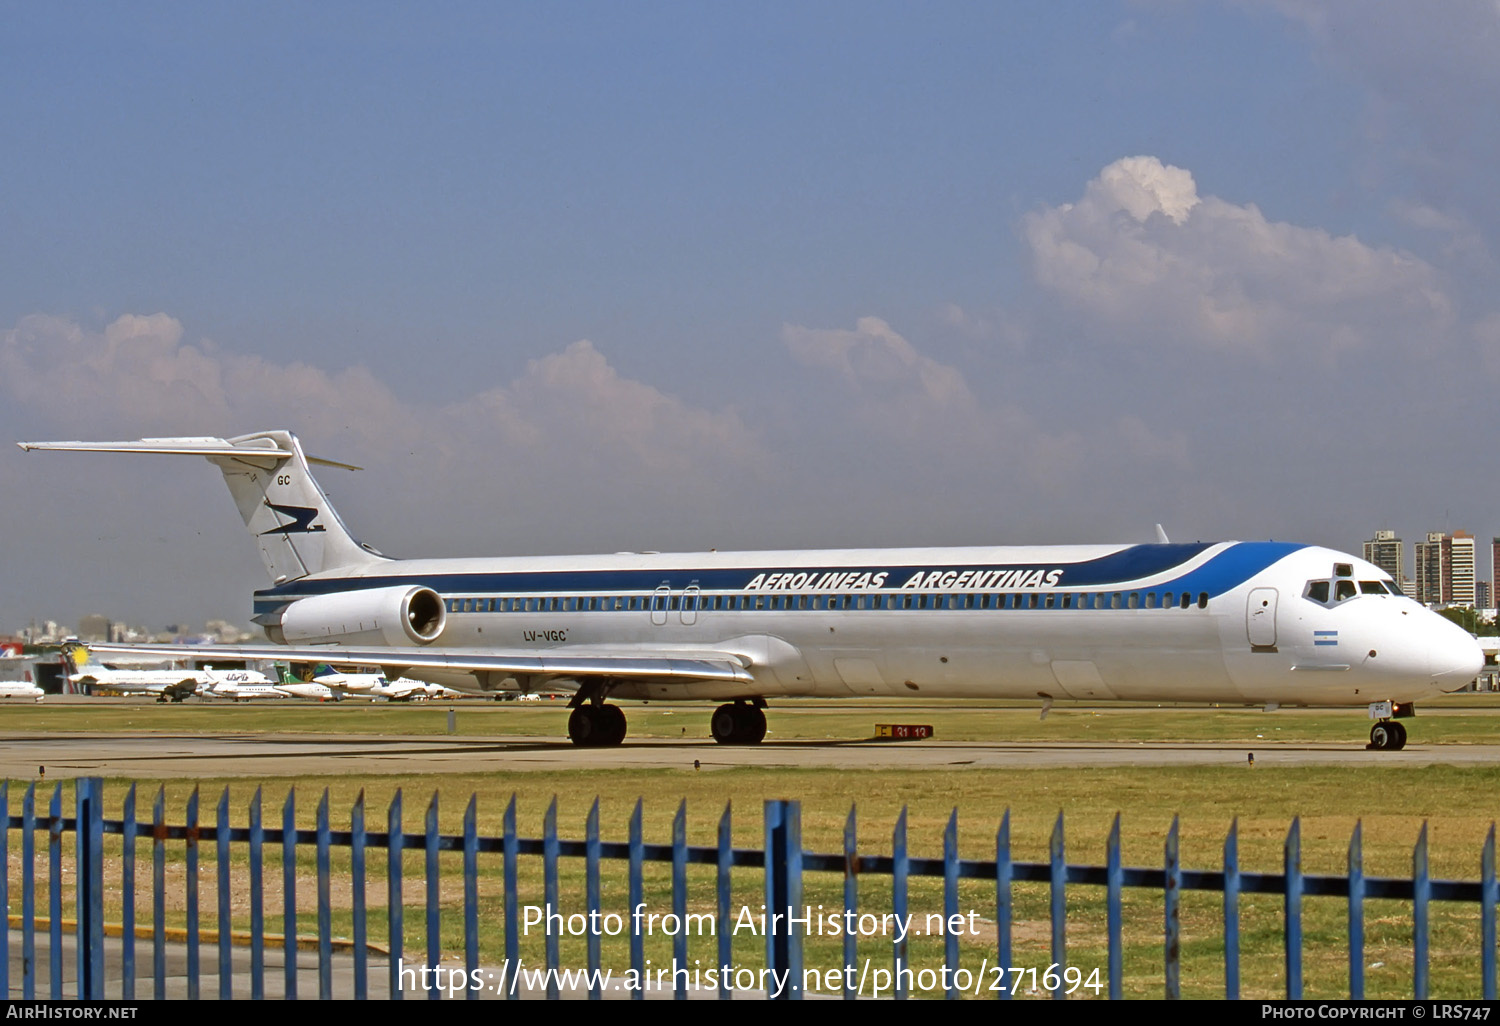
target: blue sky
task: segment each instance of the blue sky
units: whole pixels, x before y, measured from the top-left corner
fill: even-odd
[[[1500,533],[1486,443],[1500,356],[1496,271],[1500,18],[1493,3],[1163,2],[1109,4],[0,4],[0,381],[0,422],[13,440],[296,429],[310,450],[370,468],[328,483],[347,521],[369,541],[396,554],[451,555],[654,549],[1147,540],[1159,520],[1177,537],[1290,537],[1353,549],[1377,527]],[[151,623],[244,616],[261,571],[211,468],[161,460],[23,456],[0,456],[7,545],[0,628],[98,611]]]

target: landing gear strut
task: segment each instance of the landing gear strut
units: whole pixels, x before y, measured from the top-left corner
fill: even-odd
[[[1398,751],[1404,748],[1407,740],[1407,731],[1403,724],[1394,720],[1381,720],[1372,726],[1370,733],[1370,743],[1367,747],[1372,750]]]
[[[766,732],[766,721],[762,709],[751,703],[742,701],[723,705],[716,710],[711,719],[711,732],[716,742],[723,744],[753,745],[762,742]]]

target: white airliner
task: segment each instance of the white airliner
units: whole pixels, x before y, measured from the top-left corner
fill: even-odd
[[[87,687],[91,691],[106,691],[124,694],[149,694],[157,696],[158,702],[180,702],[196,693],[198,689],[207,679],[203,670],[172,668],[149,670],[122,670],[94,663],[85,645],[70,643],[63,646],[64,655],[71,662],[73,671],[68,677],[74,684]]]
[[[206,666],[202,672],[205,678],[197,693],[200,698],[207,700],[226,699],[235,702],[298,697],[286,691],[263,674],[256,671],[242,670],[218,671]]]
[[[1404,596],[1386,573],[1351,555],[1315,546],[1270,542],[1000,547],[394,560],[354,540],[309,471],[309,459],[289,431],[267,431],[227,439],[200,437],[111,442],[20,443],[22,448],[197,455],[219,466],[273,582],[255,594],[253,611],[274,645],[164,649],[167,655],[320,661],[370,665],[464,691],[487,693],[564,685],[575,689],[568,736],[579,745],[617,745],[627,733],[624,714],[606,699],[699,699],[723,702],[711,718],[712,735],[722,743],[756,743],[764,737],[766,700],[786,696],[976,697],[1038,700],[1074,699],[1364,707],[1374,719],[1370,747],[1399,750],[1407,740],[1403,719],[1417,699],[1467,687],[1483,665],[1481,649],[1467,632]]]

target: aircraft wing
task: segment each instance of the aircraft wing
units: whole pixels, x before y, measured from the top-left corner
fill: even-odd
[[[541,680],[614,678],[642,681],[696,681],[753,682],[744,658],[734,653],[705,650],[678,651],[629,648],[538,650],[416,647],[350,647],[329,644],[296,646],[280,645],[191,646],[95,644],[88,646],[91,652],[153,654],[165,659],[193,659],[204,663],[213,659],[301,661],[380,666],[403,672],[410,670],[474,675],[476,679],[517,677],[534,682]]]

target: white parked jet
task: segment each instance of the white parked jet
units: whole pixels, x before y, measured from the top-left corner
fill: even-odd
[[[149,694],[157,696],[157,702],[181,702],[185,698],[194,695],[207,678],[203,670],[170,667],[151,670],[127,670],[117,669],[94,662],[87,648],[82,644],[71,643],[63,646],[64,654],[71,664],[72,670],[68,677],[73,683],[92,691],[105,691],[123,694]]]
[[[42,689],[30,681],[6,681],[0,683],[0,700],[26,699],[39,703],[43,701],[44,693]]]
[[[298,439],[284,430],[226,439],[194,437],[114,442],[21,443],[22,448],[198,455],[219,467],[263,558],[272,586],[255,593],[255,618],[276,645],[217,647],[222,658],[304,660],[374,665],[460,690],[488,693],[562,684],[575,688],[568,734],[578,745],[618,744],[626,734],[625,716],[608,698],[715,700],[723,703],[710,719],[713,736],[723,743],[755,743],[764,737],[766,700],[784,696],[964,697],[1198,702],[1362,707],[1375,719],[1370,747],[1399,750],[1414,700],[1467,686],[1484,663],[1479,646],[1467,632],[1403,596],[1387,574],[1363,560],[1327,548],[1274,542],[999,547],[393,560],[354,540],[312,476]],[[202,656],[199,647],[164,652]]]
[[[271,699],[285,699],[295,697],[262,673],[247,670],[217,671],[207,666],[203,671],[205,679],[198,691],[198,696],[205,700],[228,700],[236,702]]]
[[[447,690],[441,686],[402,677],[392,681],[382,674],[343,673],[326,666],[312,681],[343,697],[359,698],[399,702],[422,701],[443,697]]]

